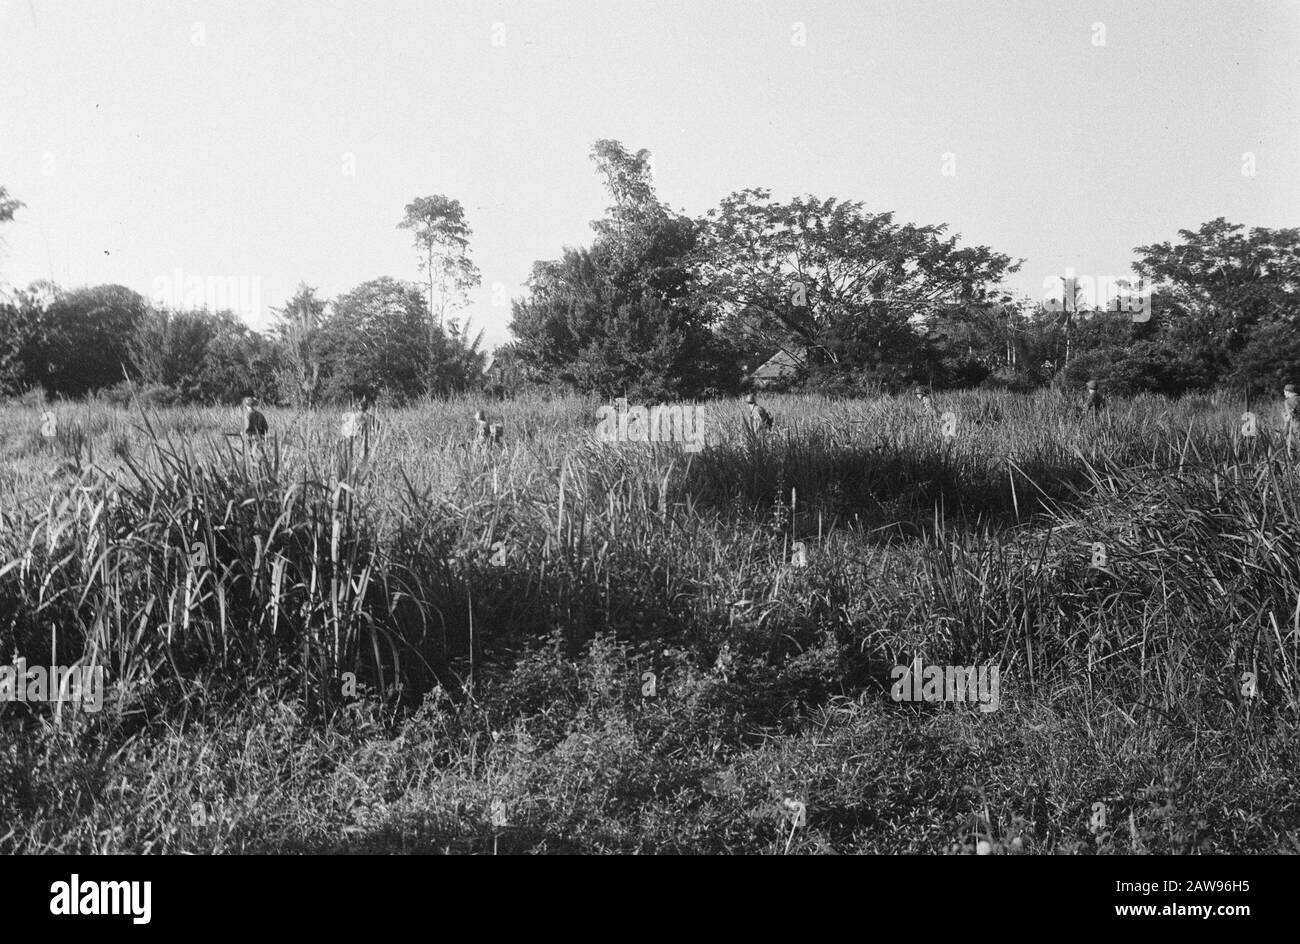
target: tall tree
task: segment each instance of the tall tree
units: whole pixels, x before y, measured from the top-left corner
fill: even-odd
[[[199,309],[172,310],[166,309],[151,309],[143,315],[134,333],[130,347],[132,360],[141,382],[149,386],[168,387],[175,390],[182,401],[200,400],[203,392],[200,377],[204,368],[209,346],[217,331],[214,319],[207,311]]]
[[[634,233],[644,232],[655,223],[667,217],[668,211],[657,197],[652,176],[651,152],[645,148],[631,154],[620,142],[610,139],[600,139],[593,145],[590,154],[613,202],[607,209],[607,218],[593,222],[593,227],[600,236],[610,239],[621,249],[625,247],[625,240]]]
[[[0,186],[0,223],[12,221],[17,210],[25,206],[22,202],[11,197],[4,186]]]
[[[484,333],[482,329],[474,333],[469,319],[462,325],[453,319],[448,321],[447,330],[434,335],[435,342],[430,358],[431,367],[428,393],[445,396],[478,388],[484,379],[487,362],[487,353],[481,349]]]
[[[315,406],[321,394],[324,381],[324,361],[321,349],[321,325],[327,303],[316,296],[316,289],[301,282],[294,295],[280,309],[273,309],[276,316],[275,335],[281,346],[284,371],[280,384],[282,392],[298,405],[310,407]]]
[[[227,310],[213,313],[202,309],[158,309],[147,311],[138,324],[131,346],[132,360],[140,380],[149,387],[165,387],[174,393],[176,402],[233,404],[249,394],[270,401],[278,399],[277,371],[281,362],[278,346],[251,329],[237,316]]]
[[[387,398],[397,403],[405,403],[424,394],[426,371],[430,350],[429,313],[418,286],[384,276],[365,283],[335,299],[322,326],[322,352],[328,363],[328,394],[335,400]]]
[[[1279,321],[1294,323],[1300,311],[1300,228],[1281,229],[1251,228],[1230,224],[1222,217],[1204,224],[1197,230],[1180,230],[1181,243],[1163,242],[1134,248],[1140,257],[1132,266],[1138,274],[1156,281],[1152,305],[1160,323],[1174,329],[1189,344],[1212,345],[1229,354],[1245,348],[1253,329]]]
[[[418,285],[384,277],[364,283],[334,300],[322,324],[319,349],[325,363],[326,394],[335,400],[385,398],[400,404],[422,396],[455,394],[482,387],[484,355],[480,349],[482,331],[475,338],[453,323],[448,331],[436,327],[430,332],[428,310]]]
[[[18,291],[12,301],[0,303],[0,395],[15,395],[46,384],[48,369],[46,331],[48,327],[46,311],[62,293],[58,286],[46,279],[32,283],[27,289]]]
[[[25,206],[23,203],[11,197],[4,186],[0,186],[0,223],[12,221],[17,210]]]
[[[808,350],[813,362],[836,370],[878,373],[896,381],[918,370],[919,342],[913,324],[952,309],[997,303],[1001,297],[999,282],[1019,264],[985,246],[959,247],[957,236],[945,237],[946,227],[894,223],[892,213],[869,214],[859,202],[809,197],[774,203],[768,190],[755,188],[733,193],[705,215],[698,254],[702,303],[726,318],[745,313],[753,331],[768,335],[774,347],[796,344]]]
[[[117,383],[135,372],[130,343],[148,308],[147,302],[137,293],[120,285],[103,285],[79,289],[59,296],[45,312],[44,359],[48,367],[45,383],[50,392],[71,396],[79,396]]]
[[[437,327],[441,329],[448,314],[467,304],[469,290],[478,286],[481,280],[480,272],[470,258],[469,241],[472,232],[466,221],[463,207],[459,201],[442,195],[416,198],[406,206],[403,220],[398,224],[398,228],[412,230],[419,259],[419,268],[425,272],[428,284],[428,308]]]
[[[631,154],[617,142],[599,140],[591,153],[612,200],[608,217],[592,223],[597,235],[591,248],[565,248],[559,260],[535,263],[525,297],[514,301],[511,328],[516,340],[512,354],[536,376],[584,391],[658,399],[700,396],[735,383],[718,368],[718,342],[693,300],[692,254],[696,248],[697,232],[692,220],[668,212],[656,198],[648,174],[648,151]]]

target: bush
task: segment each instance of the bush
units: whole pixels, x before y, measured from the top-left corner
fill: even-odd
[[[1116,395],[1133,395],[1144,392],[1176,397],[1188,392],[1210,390],[1217,379],[1215,368],[1193,351],[1182,349],[1157,341],[1139,341],[1127,348],[1113,346],[1087,351],[1071,361],[1065,372],[1066,386],[1079,387],[1091,378],[1102,382],[1107,392]]]
[[[1232,372],[1227,379],[1229,384],[1237,388],[1244,388],[1251,395],[1276,394],[1284,384],[1300,382],[1300,330],[1295,325],[1279,322],[1260,329],[1237,357]]]
[[[989,374],[979,385],[980,389],[1018,393],[1028,393],[1035,389],[1038,385],[1030,375],[1020,372],[1003,369]]]
[[[111,405],[122,408],[128,408],[138,403],[154,407],[168,407],[180,405],[190,401],[182,392],[167,386],[155,384],[142,387],[127,381],[123,381],[98,392],[98,398]]]

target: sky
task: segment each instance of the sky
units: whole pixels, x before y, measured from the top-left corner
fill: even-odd
[[[1129,275],[1135,246],[1168,240],[1219,216],[1250,226],[1300,226],[1300,0],[898,2],[874,0],[574,0],[570,2],[279,0],[120,2],[116,0],[0,0],[0,184],[26,205],[0,232],[0,285],[121,283],[149,297],[200,281],[260,328],[302,281],[329,298],[382,275],[420,280],[410,232],[396,228],[408,201],[442,193],[464,204],[482,281],[467,311],[489,347],[507,341],[510,310],[535,260],[557,258],[564,246],[588,244],[608,202],[588,153],[600,137],[652,151],[658,196],[676,210],[699,216],[734,190],[765,186],[780,200],[803,194],[857,200],[904,223],[947,224],[950,233],[1025,261],[1008,287],[1039,299],[1046,279],[1073,272],[1098,278]]]

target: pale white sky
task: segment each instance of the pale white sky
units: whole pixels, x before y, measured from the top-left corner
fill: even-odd
[[[1080,275],[1128,275],[1132,248],[1222,215],[1246,225],[1300,226],[1300,1],[972,2],[593,0],[566,2],[470,2],[0,0],[0,183],[28,206],[0,234],[0,282],[121,283],[149,296],[161,277],[240,278],[263,307],[282,304],[303,279],[329,297],[379,275],[419,278],[408,232],[395,229],[408,200],[442,192],[466,205],[483,282],[470,310],[492,345],[507,339],[508,305],[493,301],[517,295],[534,259],[555,258],[563,245],[585,243],[606,202],[587,152],[598,137],[654,151],[660,196],[674,207],[699,215],[732,190],[764,185],[783,198],[803,193],[854,199],[916,223],[946,222],[966,239],[1027,260],[1013,286],[1038,298],[1044,278],[1073,267]],[[1254,177],[1242,174],[1244,153],[1254,154]],[[942,173],[949,152],[957,173]]]

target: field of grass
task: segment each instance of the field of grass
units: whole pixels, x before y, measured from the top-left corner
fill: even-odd
[[[241,427],[233,410],[128,411],[98,403],[0,406],[0,652],[46,665],[83,659],[107,667],[103,710],[0,702],[0,852],[974,852],[1039,853],[1300,852],[1300,471],[1268,413],[1253,438],[1240,436],[1241,403],[1224,398],[1120,400],[1101,418],[1084,417],[1059,396],[970,392],[937,398],[957,419],[950,439],[908,399],[836,400],[791,395],[767,399],[778,428],[758,437],[743,428],[743,403],[708,404],[706,447],[598,441],[595,401],[443,402],[380,415],[372,435],[341,440],[342,411],[268,410],[273,437],[256,453],[228,433]],[[891,700],[890,670],[917,657],[927,664],[1000,666],[999,709]],[[503,449],[465,448],[479,407],[505,422]]]

